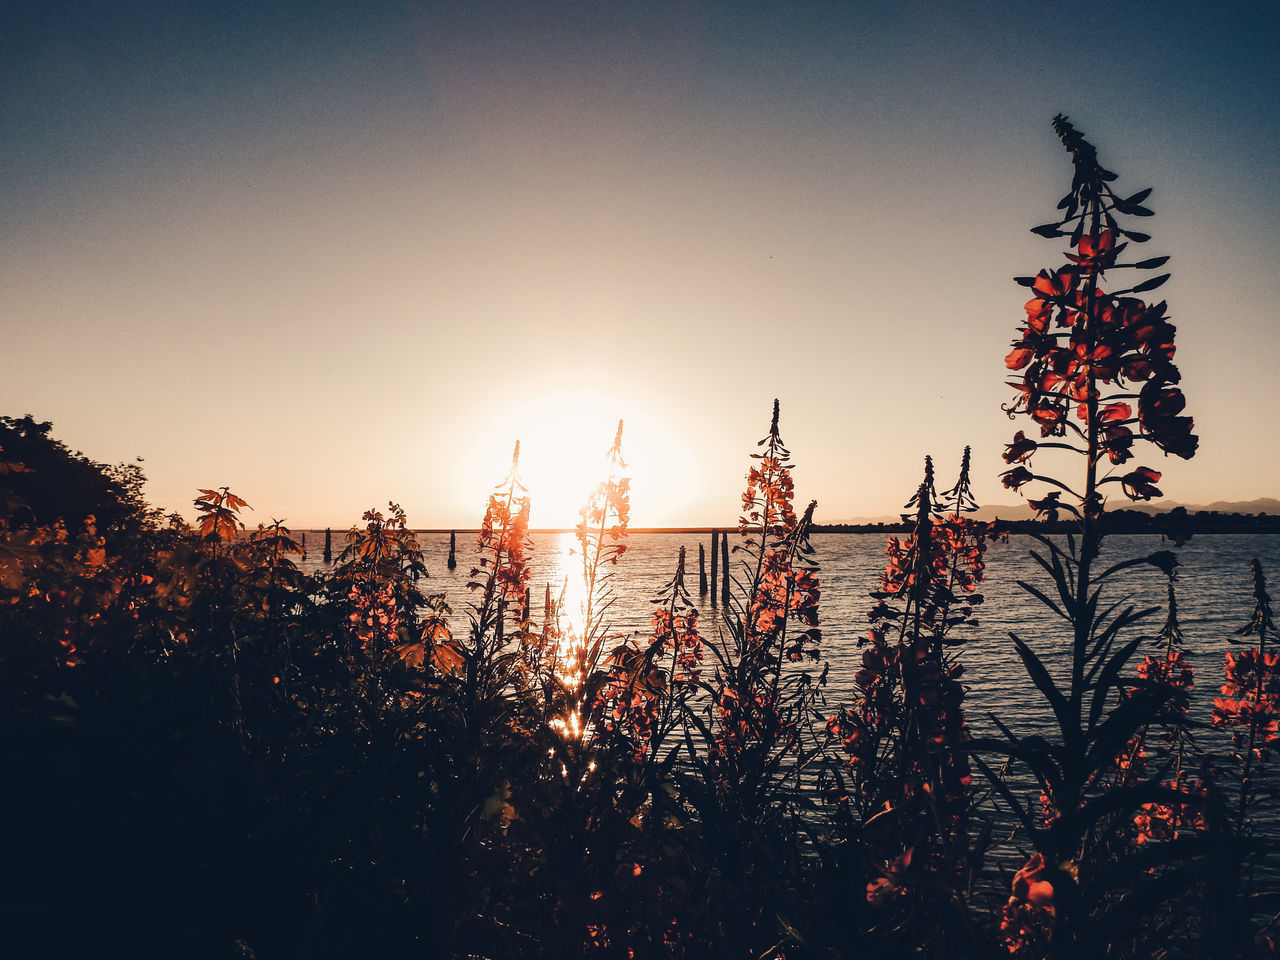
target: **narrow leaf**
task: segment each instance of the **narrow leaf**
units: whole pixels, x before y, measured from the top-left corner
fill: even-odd
[[[1170,274],[1163,274],[1139,284],[1132,289],[1132,293],[1139,293],[1155,289],[1164,284],[1170,278]]]

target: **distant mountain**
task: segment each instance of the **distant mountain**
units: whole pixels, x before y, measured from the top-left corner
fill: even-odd
[[[1223,514],[1270,515],[1280,515],[1280,499],[1267,497],[1248,501],[1216,501],[1206,505],[1184,504],[1165,501],[1142,503],[1128,502],[1123,498],[1111,501],[1110,506],[1113,510],[1127,509],[1151,514],[1164,513],[1182,505],[1191,514],[1203,511]],[[1033,519],[1034,511],[1023,501],[1012,504],[999,504],[980,507],[973,516],[979,520],[988,521],[996,519],[1011,521]],[[901,515],[884,515],[872,517],[857,517],[834,520],[820,518],[819,522],[829,524],[867,524],[900,522]]]

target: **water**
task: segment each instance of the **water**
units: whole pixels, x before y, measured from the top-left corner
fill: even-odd
[[[977,623],[965,627],[966,644],[958,650],[966,669],[967,709],[972,725],[981,729],[986,713],[995,712],[1015,731],[1039,730],[1047,718],[1043,700],[1029,681],[1008,637],[1012,630],[1030,644],[1054,674],[1061,676],[1070,647],[1061,620],[1016,584],[1023,579],[1054,595],[1048,576],[1027,554],[1036,545],[1030,537],[1014,535],[1007,544],[991,544],[987,554],[987,578],[981,589],[986,601],[976,610]],[[1222,679],[1223,654],[1231,647],[1228,639],[1247,619],[1253,606],[1250,560],[1257,557],[1271,577],[1280,577],[1280,537],[1263,534],[1199,535],[1182,548],[1173,548],[1155,535],[1112,536],[1105,540],[1099,570],[1126,558],[1172,548],[1178,557],[1177,599],[1187,658],[1197,672],[1190,716],[1205,722]],[[816,534],[813,539],[822,587],[820,614],[823,658],[831,664],[825,698],[830,708],[853,699],[853,678],[862,658],[857,642],[867,631],[868,592],[875,589],[884,566],[884,534]],[[710,576],[710,533],[643,533],[630,536],[612,582],[618,599],[610,612],[614,637],[648,635],[653,597],[673,574],[680,546],[686,547],[686,584],[701,613],[704,637],[714,630],[715,615],[709,597],[698,597],[698,545],[705,545]],[[531,586],[534,620],[540,620],[545,586],[550,583],[556,596],[568,580],[566,611],[571,617],[580,597],[581,563],[572,533],[532,535]],[[449,534],[418,534],[430,575],[425,591],[444,593],[453,610],[454,626],[463,630],[473,594],[465,587],[477,556],[473,534],[458,534],[456,571],[447,570]],[[1154,634],[1164,622],[1165,578],[1155,567],[1144,566],[1121,572],[1107,593],[1114,601],[1128,595],[1135,606],[1161,608],[1127,635]],[[322,571],[323,531],[307,531],[308,555],[301,565],[310,572]],[[345,534],[334,530],[334,555],[339,554]],[[741,575],[742,558],[730,556],[730,569]],[[1139,651],[1154,654],[1159,651],[1153,643]]]

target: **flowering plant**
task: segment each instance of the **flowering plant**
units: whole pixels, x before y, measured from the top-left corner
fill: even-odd
[[[1149,303],[1138,297],[1163,285],[1169,274],[1112,285],[1109,278],[1163,267],[1168,257],[1121,262],[1128,248],[1150,239],[1121,218],[1152,216],[1145,204],[1150,189],[1123,197],[1112,188],[1117,176],[1102,166],[1094,149],[1064,116],[1052,122],[1073,163],[1072,189],[1058,202],[1062,218],[1032,229],[1042,237],[1067,240],[1066,264],[1016,281],[1032,291],[1017,338],[1006,358],[1016,396],[1005,412],[1031,420],[1033,431],[1018,430],[1005,449],[1004,486],[1021,492],[1032,484],[1051,488],[1030,503],[1039,515],[1055,521],[1063,511],[1078,522],[1064,545],[1038,533],[1032,556],[1050,577],[1050,588],[1019,583],[1065,626],[1071,640],[1060,672],[1020,636],[1011,634],[1016,652],[1054,719],[1054,737],[1019,736],[995,719],[1002,737],[976,741],[974,760],[1018,817],[1034,852],[1036,877],[1054,889],[1052,912],[1040,915],[1036,949],[1055,956],[1096,955],[1140,917],[1157,917],[1154,895],[1118,888],[1141,842],[1162,835],[1152,824],[1166,808],[1191,822],[1206,800],[1185,775],[1164,778],[1144,763],[1150,725],[1163,724],[1176,744],[1190,675],[1170,639],[1163,660],[1148,657],[1133,680],[1124,672],[1146,638],[1124,634],[1157,610],[1102,599],[1112,579],[1128,569],[1153,566],[1172,576],[1174,557],[1166,551],[1119,561],[1099,571],[1108,484],[1133,501],[1159,497],[1160,471],[1130,462],[1141,447],[1188,459],[1198,447],[1173,360],[1175,331],[1165,303]],[[1035,815],[981,756],[993,751],[1023,765],[1038,786],[1042,810]],[[1147,849],[1145,869],[1188,871],[1204,867],[1209,849],[1206,838],[1191,837],[1181,854]],[[1070,483],[1037,467],[1046,450],[1082,460],[1083,479]],[[1006,910],[1006,922],[1022,931],[1013,940],[1026,943],[1025,927]],[[1016,915],[1025,914],[1023,899],[1010,905]]]

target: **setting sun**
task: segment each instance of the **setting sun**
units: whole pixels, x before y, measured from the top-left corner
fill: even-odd
[[[505,421],[477,430],[456,475],[456,483],[469,493],[481,485],[493,485],[506,473],[515,441],[520,441],[519,473],[531,500],[531,526],[540,529],[574,529],[579,519],[579,512],[591,491],[609,475],[608,453],[620,419],[624,422],[621,450],[627,468],[621,474],[632,478],[633,520],[640,527],[662,525],[697,493],[671,469],[688,455],[685,440],[665,434],[653,412],[628,410],[617,399],[587,391],[564,390],[533,397],[517,409],[507,410]]]

